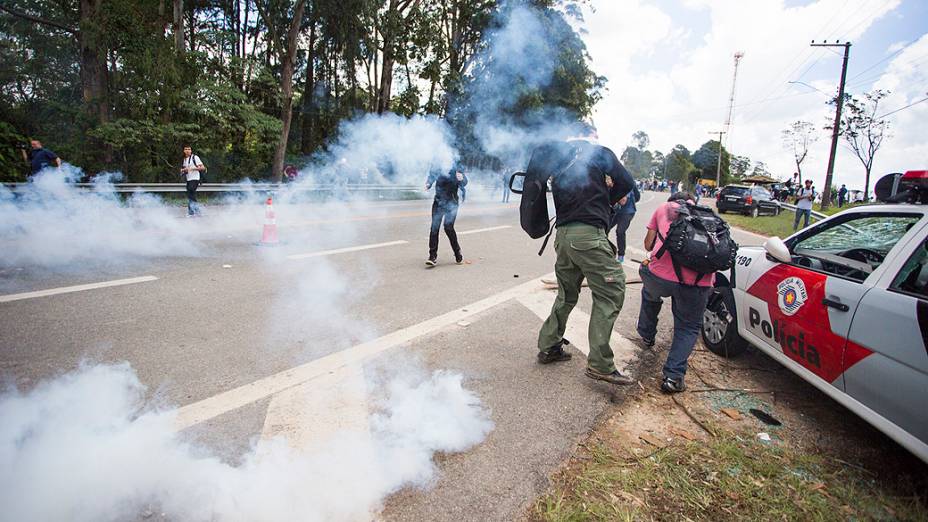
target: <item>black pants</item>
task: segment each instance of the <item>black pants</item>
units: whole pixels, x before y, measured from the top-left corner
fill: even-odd
[[[616,237],[617,255],[624,257],[626,250],[626,233],[634,217],[634,213],[619,213],[614,216],[613,221],[616,227]]]
[[[436,199],[433,203],[432,208],[432,217],[429,241],[429,258],[436,258],[438,249],[439,237],[439,231],[444,220],[444,229],[451,244],[452,249],[456,257],[461,256],[461,251],[454,225],[456,219],[458,208],[458,204],[452,201],[448,202],[443,202]]]
[[[197,201],[196,192],[199,184],[199,180],[188,180],[186,183],[186,191],[188,199],[188,215],[196,215],[200,213],[199,206]]]

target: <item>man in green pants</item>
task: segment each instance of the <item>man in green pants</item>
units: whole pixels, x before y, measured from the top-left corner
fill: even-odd
[[[538,362],[545,364],[569,360],[572,356],[562,348],[569,343],[563,338],[569,314],[577,303],[582,282],[585,277],[593,295],[593,304],[589,328],[589,354],[586,375],[591,378],[622,385],[633,384],[634,380],[618,371],[613,361],[613,353],[609,343],[615,321],[623,305],[625,290],[625,276],[621,265],[616,259],[616,251],[606,234],[611,216],[612,206],[631,191],[635,181],[610,149],[582,140],[571,142],[574,157],[564,159],[566,167],[551,179],[551,184],[557,217],[554,247],[557,255],[555,270],[558,283],[558,294],[549,316],[543,325],[538,338]]]

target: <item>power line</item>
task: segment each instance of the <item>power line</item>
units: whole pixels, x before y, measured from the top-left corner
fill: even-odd
[[[913,40],[901,48],[889,55],[869,66],[850,78],[849,77],[849,82],[861,76],[865,73],[871,70],[880,64],[895,57],[918,40]]]
[[[906,109],[923,102],[928,101],[928,97],[922,99],[909,104],[901,108],[892,111],[877,117],[876,119],[881,119],[885,117],[896,113]]]

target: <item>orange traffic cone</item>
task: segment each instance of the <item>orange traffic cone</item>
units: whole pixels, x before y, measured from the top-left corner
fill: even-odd
[[[264,225],[262,238],[260,242],[261,245],[275,245],[279,244],[276,217],[273,207],[272,197],[270,195],[266,202],[265,224]]]

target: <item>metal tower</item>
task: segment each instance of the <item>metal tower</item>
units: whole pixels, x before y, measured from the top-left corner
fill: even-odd
[[[735,96],[735,90],[736,86],[738,69],[741,58],[744,56],[744,52],[739,51],[734,54],[734,71],[730,96],[730,102],[728,114],[725,124],[725,130],[727,133],[730,129],[732,119]]]

